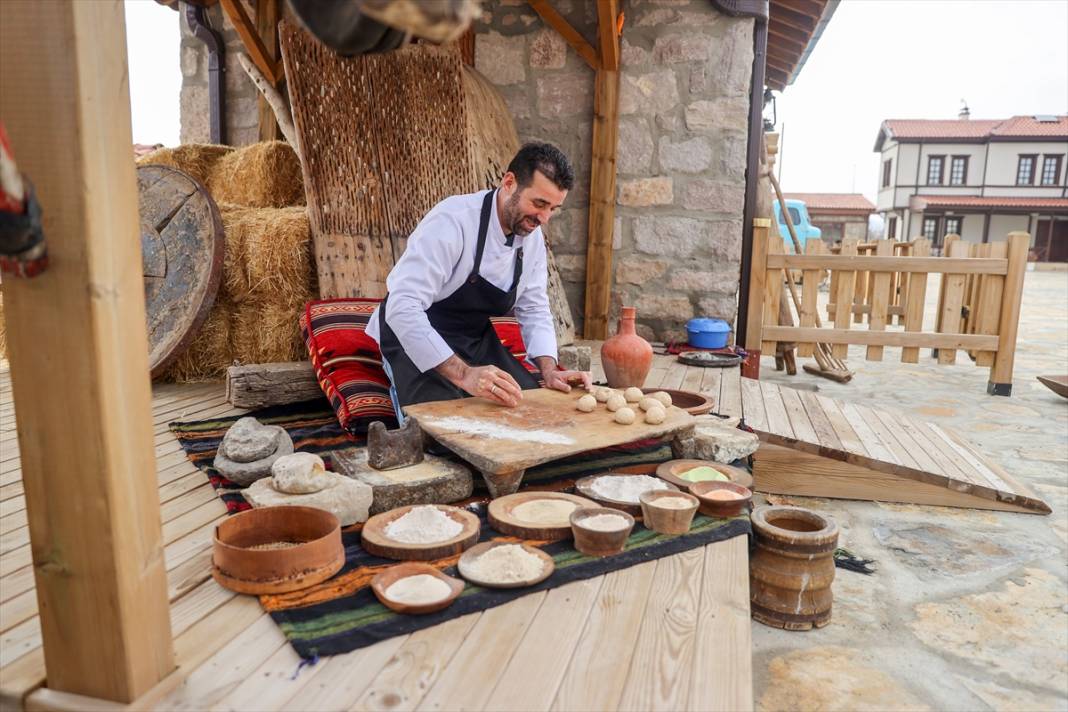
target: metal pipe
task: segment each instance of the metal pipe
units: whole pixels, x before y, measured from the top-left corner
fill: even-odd
[[[210,139],[212,143],[222,144],[226,142],[225,119],[225,45],[221,35],[207,24],[204,7],[183,2],[184,16],[190,32],[204,43],[208,50],[208,69],[210,128]]]

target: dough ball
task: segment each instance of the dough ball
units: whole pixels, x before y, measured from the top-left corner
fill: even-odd
[[[657,407],[653,407],[646,410],[644,418],[646,423],[653,424],[658,424],[663,423],[666,418],[666,410],[658,403]]]
[[[596,398],[593,395],[587,394],[579,398],[576,404],[576,408],[580,411],[585,412],[592,412],[596,408],[597,402]]]
[[[609,411],[615,412],[622,408],[626,405],[626,401],[623,396],[617,393],[612,393],[608,398],[606,402],[606,406]]]
[[[672,405],[672,400],[671,395],[663,391],[658,392],[654,393],[650,396],[659,401],[666,408]]]
[[[591,392],[597,402],[605,403],[612,394],[614,390],[604,387],[594,387]]]
[[[634,411],[628,407],[620,407],[615,413],[615,422],[626,425],[634,423],[636,418]]]
[[[652,408],[662,408],[663,406],[660,401],[650,396],[642,399],[638,404],[640,409],[644,411],[648,411]]]
[[[634,387],[629,387],[624,392],[624,397],[628,403],[637,403],[644,398],[644,394],[640,388]]]
[[[321,491],[331,484],[330,478],[326,471],[323,460],[318,455],[304,452],[298,452],[277,458],[271,468],[273,486],[277,491],[292,494],[307,494]]]

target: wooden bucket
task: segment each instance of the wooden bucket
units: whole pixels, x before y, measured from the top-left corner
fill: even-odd
[[[835,574],[833,554],[837,546],[838,526],[832,519],[800,507],[776,506],[761,506],[752,513],[752,524],[756,547],[750,566],[750,589],[752,618],[767,625],[788,630],[807,630],[830,623],[833,597],[831,587]]]

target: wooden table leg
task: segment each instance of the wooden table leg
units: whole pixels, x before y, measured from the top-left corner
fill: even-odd
[[[497,474],[480,471],[487,485],[491,498],[495,499],[502,496],[515,493],[518,489],[523,477],[525,470],[519,470],[514,472]]]

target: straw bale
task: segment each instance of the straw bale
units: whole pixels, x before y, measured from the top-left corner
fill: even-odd
[[[224,266],[224,289],[235,303],[251,300],[289,301],[317,291],[317,274],[314,263],[308,214],[304,207],[278,208],[247,208],[224,204],[220,206],[226,239],[226,258]]]
[[[312,295],[308,294],[296,299],[277,301],[247,301],[236,306],[232,322],[231,343],[233,360],[241,364],[248,364],[295,361],[307,359],[307,352],[299,328],[298,320],[304,304]]]
[[[144,156],[137,160],[137,165],[163,165],[183,171],[205,186],[208,184],[209,176],[220,159],[234,151],[234,147],[211,144],[185,144],[172,148],[164,148],[158,149]]]
[[[207,187],[216,201],[251,207],[270,207],[281,208],[305,204],[303,181],[300,160],[291,146],[283,141],[269,141],[249,145],[230,152],[215,164],[208,177]]]
[[[2,296],[0,296],[0,359],[6,359],[6,322],[4,318]]]
[[[164,373],[159,380],[182,382],[192,382],[218,380],[224,376],[226,368],[232,364],[231,336],[234,306],[221,292],[216,298],[207,318],[201,326],[190,345]]]

